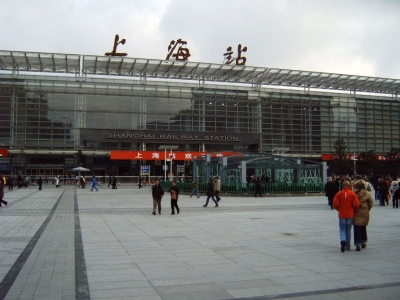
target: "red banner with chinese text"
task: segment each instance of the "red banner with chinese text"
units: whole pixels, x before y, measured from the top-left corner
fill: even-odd
[[[167,150],[167,152],[161,150],[159,151],[143,151],[121,150],[110,150],[110,159],[113,160],[164,160],[170,158],[171,152]],[[182,151],[172,151],[172,160],[192,160],[196,157],[201,160],[202,155],[210,154],[212,158],[213,157],[221,157],[243,155],[239,152],[228,152],[212,153],[204,152]]]
[[[322,154],[322,161],[328,161],[337,159],[337,155],[335,154]],[[377,154],[375,154],[375,158],[380,161],[384,161],[388,160],[388,159],[387,155]],[[354,155],[352,154],[346,154],[344,157],[345,160],[354,160]],[[363,160],[363,159],[359,157],[359,154],[356,154],[355,157],[356,160]]]

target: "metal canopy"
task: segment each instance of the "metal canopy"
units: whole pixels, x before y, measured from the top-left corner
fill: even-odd
[[[138,58],[64,54],[0,51],[0,70],[19,71],[53,72],[60,73],[77,73],[81,71],[84,76],[98,75],[115,76],[126,76],[164,79],[209,81],[250,84],[254,86],[266,85],[312,89],[323,89],[373,93],[398,94],[400,90],[400,79],[395,79],[319,72],[233,65],[180,61],[148,59]]]
[[[46,72],[61,73],[71,73],[75,74],[79,73],[80,67],[80,55],[74,54],[39,53],[26,52],[4,51],[0,51],[0,70],[19,71]]]

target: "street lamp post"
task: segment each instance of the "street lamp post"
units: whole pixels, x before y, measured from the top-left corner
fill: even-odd
[[[167,158],[166,153],[167,149],[170,149],[170,167],[171,177],[172,175],[172,157],[173,155],[172,150],[174,150],[178,149],[178,146],[176,145],[163,145],[159,146],[160,151],[161,150],[164,150],[164,181],[166,181],[166,164]]]
[[[356,156],[356,151],[353,151],[353,155],[354,167],[354,178],[356,178],[356,159],[357,161]]]

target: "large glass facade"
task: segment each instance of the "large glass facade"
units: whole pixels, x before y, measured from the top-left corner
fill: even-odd
[[[311,92],[262,88],[258,90],[238,85],[198,85],[184,82],[152,81],[144,82],[114,78],[88,78],[84,81],[77,81],[74,77],[62,76],[20,75],[17,80],[6,74],[1,74],[0,87],[0,142],[5,148],[22,149],[75,150],[81,147],[100,150],[133,149],[157,149],[162,142],[133,140],[106,140],[98,132],[106,130],[131,130],[190,133],[205,132],[231,134],[256,134],[259,142],[250,144],[242,143],[190,142],[180,145],[181,149],[214,151],[241,150],[271,153],[274,148],[290,148],[290,152],[299,156],[316,155],[333,152],[333,144],[339,137],[343,138],[351,151],[363,151],[374,150],[378,153],[386,153],[392,148],[399,148],[399,104],[397,98],[373,95],[352,95],[343,93]],[[92,136],[82,135],[83,131],[93,132]]]
[[[333,152],[332,145],[338,137],[344,138],[350,149],[361,151],[374,150],[379,153],[388,151],[393,147],[399,147],[399,102],[394,98],[371,96],[351,96],[343,94],[321,93],[317,95],[291,91],[253,91],[239,88],[231,89],[226,86],[207,88],[170,86],[153,83],[141,84],[117,83],[104,80],[88,82],[74,82],[58,77],[53,80],[38,77],[15,80],[7,80],[6,76],[2,75],[1,84],[1,120],[0,143],[18,148],[52,148],[73,149],[81,143],[78,131],[85,129],[153,130],[160,131],[255,133],[260,135],[259,150],[270,151],[274,148],[285,147],[290,148],[293,153],[303,154],[312,153],[318,154]],[[102,148],[107,149],[107,144],[103,143]],[[126,144],[121,148],[129,148]]]

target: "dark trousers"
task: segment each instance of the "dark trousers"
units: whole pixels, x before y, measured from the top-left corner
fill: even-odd
[[[381,191],[378,191],[378,194],[377,194],[379,202],[379,205],[384,206],[385,206],[385,202],[384,197],[385,197]]]
[[[331,196],[328,196],[328,204],[330,205],[331,209],[332,211],[333,209],[333,198],[335,197]]]
[[[220,191],[215,190],[214,193],[214,195],[218,202],[221,198],[219,196]]]
[[[42,190],[42,184],[39,184],[39,190]]]
[[[153,197],[153,213],[155,213],[157,209],[157,205],[158,207],[158,211],[160,214],[161,210],[161,199],[154,199]]]
[[[2,198],[0,201],[0,207],[3,206],[1,204],[5,204],[7,207],[8,202],[3,200]]]
[[[174,210],[175,207],[177,211],[178,214],[180,210],[177,203],[178,202],[177,198],[176,200],[171,199],[171,209],[173,214],[175,213]]]
[[[354,232],[354,245],[357,246],[361,246],[361,244],[365,244],[367,241],[367,235],[366,226],[354,225],[353,224]]]
[[[254,198],[255,196],[256,198],[259,193],[260,197],[262,197],[261,190],[256,190],[254,196]]]
[[[392,198],[393,208],[396,208],[394,207],[398,208],[399,199],[396,199]]]

